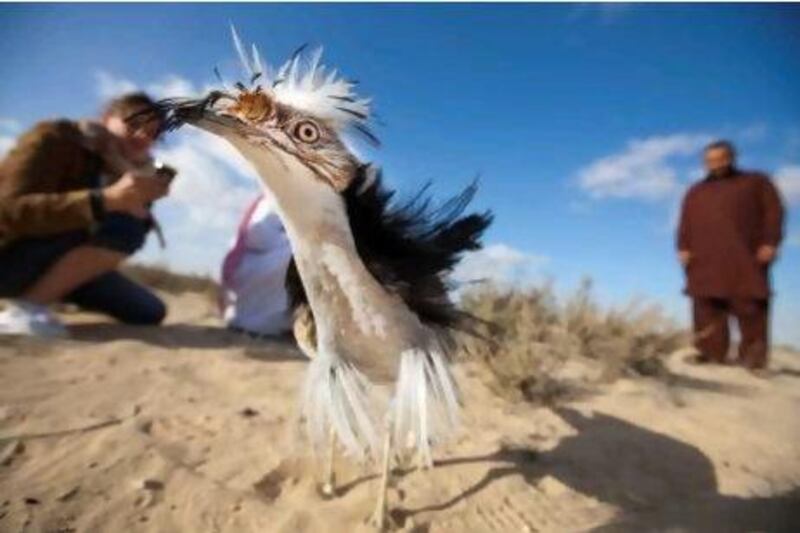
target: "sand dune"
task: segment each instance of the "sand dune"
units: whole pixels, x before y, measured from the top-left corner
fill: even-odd
[[[306,456],[295,426],[295,400],[306,362],[289,343],[252,341],[219,329],[204,297],[188,294],[173,299],[171,322],[159,330],[124,327],[81,315],[70,317],[74,339],[49,343],[18,339],[0,343],[0,532],[343,532],[368,530],[362,522],[371,509],[377,484],[373,469],[340,464],[338,499],[324,500],[317,491],[315,462]],[[765,380],[735,368],[688,366],[679,351],[667,363],[677,377],[671,386],[647,379],[623,379],[577,401],[553,409],[509,402],[496,396],[483,384],[481,365],[469,362],[458,365],[467,403],[465,433],[439,453],[435,470],[400,472],[391,491],[392,515],[400,530],[421,532],[614,531],[799,531],[800,522],[800,357],[785,352],[774,355],[774,374]]]

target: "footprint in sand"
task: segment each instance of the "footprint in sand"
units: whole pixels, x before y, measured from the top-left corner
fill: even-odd
[[[257,494],[268,502],[271,503],[278,499],[286,489],[297,486],[303,479],[314,479],[309,477],[312,473],[306,461],[299,458],[290,458],[283,460],[254,484],[254,488]]]
[[[165,486],[162,481],[154,479],[144,479],[138,485],[139,493],[134,502],[134,506],[141,508],[149,508],[154,506],[160,502],[163,496]]]

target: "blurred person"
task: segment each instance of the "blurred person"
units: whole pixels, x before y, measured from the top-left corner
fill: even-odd
[[[141,247],[154,223],[148,206],[167,194],[171,177],[159,174],[149,153],[160,132],[164,115],[145,93],[132,93],[114,99],[107,103],[99,119],[76,121],[60,119],[41,122],[20,137],[15,145],[0,163],[0,298],[10,299],[0,314],[0,334],[17,334],[43,336],[63,336],[67,331],[49,306],[57,302],[71,302],[82,308],[103,313],[125,323],[158,325],[165,318],[166,306],[155,294],[119,273],[116,268]]]
[[[266,193],[256,200],[245,212],[232,247],[224,259],[222,270],[222,299],[223,317],[229,328],[257,336],[278,336],[291,331],[291,319],[285,281],[288,268],[292,258],[291,248],[282,223],[277,213],[274,199]]]
[[[685,292],[692,299],[695,345],[699,352],[697,363],[725,363],[730,344],[729,316],[736,317],[741,337],[736,363],[751,369],[764,369],[768,363],[769,340],[769,312],[771,295],[769,269],[777,257],[783,234],[784,209],[777,189],[766,175],[758,172],[741,170],[736,166],[736,150],[728,141],[715,141],[704,149],[705,178],[692,186],[684,196],[677,235],[678,258],[685,270],[687,282]]]

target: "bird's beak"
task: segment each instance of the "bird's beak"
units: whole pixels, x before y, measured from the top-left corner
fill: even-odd
[[[214,91],[204,98],[196,99],[168,100],[160,103],[167,112],[168,119],[167,124],[167,129],[176,129],[183,125],[188,124],[228,139],[238,136],[255,135],[263,135],[264,134],[232,114],[225,112],[225,106],[219,103],[232,98],[226,94],[218,91]]]
[[[289,167],[295,168],[292,172],[296,175],[307,173],[313,178],[326,182],[337,191],[344,190],[349,182],[348,173],[340,172],[333,174],[324,171],[322,164],[310,160],[293,147],[277,139],[267,126],[256,127],[238,114],[235,110],[237,100],[226,93],[215,91],[204,98],[196,99],[166,100],[159,103],[167,114],[166,129],[173,130],[188,124],[225,139],[236,148],[259,169],[271,168],[269,174],[286,173]],[[341,178],[335,179],[338,174],[342,174]]]

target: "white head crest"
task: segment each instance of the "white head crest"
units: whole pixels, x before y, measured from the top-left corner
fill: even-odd
[[[264,63],[258,50],[254,44],[249,57],[235,29],[231,26],[234,44],[245,72],[253,83],[257,80],[267,94],[277,102],[288,106],[325,122],[340,133],[352,128],[375,140],[367,128],[371,117],[370,99],[359,97],[354,90],[357,83],[340,77],[335,69],[331,69],[321,63],[322,51],[321,46],[307,55],[304,46],[299,48],[276,72]]]

